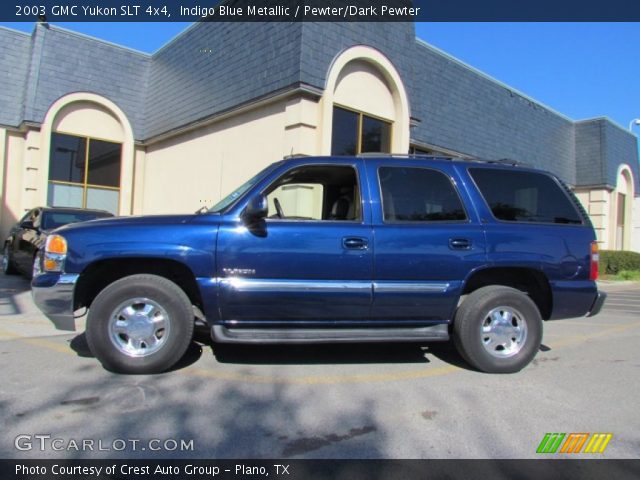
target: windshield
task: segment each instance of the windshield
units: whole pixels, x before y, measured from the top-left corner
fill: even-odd
[[[210,208],[209,212],[213,213],[220,212],[230,206],[246,192],[257,183],[267,170],[271,169],[273,165],[266,168],[250,179]]]

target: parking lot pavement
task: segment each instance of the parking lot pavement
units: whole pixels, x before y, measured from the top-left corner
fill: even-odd
[[[606,307],[608,312],[617,313],[624,315],[640,315],[640,288],[637,283],[627,282],[621,283],[613,283],[601,284],[601,288],[606,291],[608,296],[606,302]]]
[[[162,375],[126,376],[107,373],[89,353],[82,333],[66,334],[55,331],[31,303],[26,279],[0,276],[0,358],[3,368],[0,409],[3,434],[0,438],[0,457],[9,458],[480,458],[536,458],[535,451],[546,432],[604,432],[614,434],[605,452],[597,458],[638,458],[640,452],[639,413],[636,399],[640,397],[638,346],[640,342],[640,284],[601,285],[610,294],[601,315],[546,323],[542,349],[532,364],[517,375],[489,375],[470,370],[449,344],[407,344],[231,347],[215,345],[200,335],[177,367]],[[15,442],[20,435],[49,435],[60,440],[57,450],[33,440],[31,449],[18,450]],[[73,449],[74,442],[93,441],[94,449]],[[149,450],[149,439],[160,439],[160,450]],[[193,448],[172,447],[183,440]]]

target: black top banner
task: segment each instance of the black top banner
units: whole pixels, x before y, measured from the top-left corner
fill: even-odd
[[[78,479],[113,480],[153,479],[226,480],[254,479],[259,480],[408,480],[454,479],[477,480],[530,480],[563,479],[598,480],[606,479],[625,480],[636,480],[640,474],[640,460],[424,460],[239,460],[12,460],[0,460],[0,477],[4,480],[74,480]]]
[[[640,0],[609,0],[605,2],[593,0],[420,0],[144,0],[3,0],[0,5],[0,22],[30,22],[35,21],[64,22],[191,22],[199,21],[241,22],[264,21],[362,22],[427,21],[435,22],[452,21],[591,21],[595,22],[612,21],[640,21]]]

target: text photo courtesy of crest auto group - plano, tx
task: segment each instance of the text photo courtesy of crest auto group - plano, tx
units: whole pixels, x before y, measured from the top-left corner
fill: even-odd
[[[0,4],[0,358],[3,368],[0,384],[0,479],[392,479],[638,478],[640,469],[638,345],[640,341],[640,108],[639,67],[640,6],[619,0],[604,5],[574,0],[530,3],[415,0],[139,0],[42,0]]]

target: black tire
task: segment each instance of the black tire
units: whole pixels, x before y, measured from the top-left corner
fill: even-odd
[[[3,256],[2,267],[4,275],[14,275],[18,273],[13,260],[11,252],[10,245],[6,243],[3,250]]]
[[[194,316],[191,302],[183,290],[173,282],[163,277],[146,274],[139,274],[126,277],[114,282],[101,291],[90,306],[87,320],[86,337],[90,350],[106,369],[116,372],[135,374],[149,374],[162,372],[170,368],[183,357],[192,339],[194,326]],[[154,331],[155,321],[160,318],[164,327]],[[155,308],[155,317],[153,312],[145,315],[143,311],[149,307]],[[134,342],[139,342],[137,351]],[[127,331],[120,334],[118,329]],[[130,320],[132,311],[134,319]],[[145,340],[139,338],[146,335]]]
[[[509,287],[501,286],[487,286],[472,292],[457,310],[454,321],[454,341],[457,349],[463,358],[474,368],[487,373],[511,373],[518,372],[532,361],[539,349],[542,339],[542,320],[536,304],[523,292]]]

